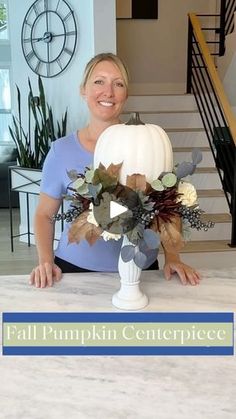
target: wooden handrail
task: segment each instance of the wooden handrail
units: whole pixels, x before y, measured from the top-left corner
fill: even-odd
[[[236,147],[236,118],[233,112],[227,97],[225,93],[223,85],[220,79],[218,74],[208,47],[206,42],[204,38],[200,23],[198,17],[193,13],[189,13],[189,17],[191,21],[193,28],[194,33],[199,44],[203,57],[205,63],[208,69],[211,80],[220,103],[224,112],[225,117],[234,142]]]

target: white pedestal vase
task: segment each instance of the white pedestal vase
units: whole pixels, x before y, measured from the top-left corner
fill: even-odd
[[[120,255],[118,265],[118,269],[120,276],[121,289],[117,293],[113,295],[112,302],[115,307],[126,310],[136,310],[144,308],[148,303],[148,299],[146,295],[140,290],[139,286],[140,282],[140,278],[142,270],[135,264],[133,260],[128,262],[124,262]],[[131,244],[126,235],[123,239],[122,247]]]

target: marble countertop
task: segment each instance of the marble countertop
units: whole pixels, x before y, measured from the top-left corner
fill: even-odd
[[[0,418],[7,419],[55,419],[73,418],[86,419],[108,418],[121,419],[157,418],[164,419],[176,418],[209,419],[230,419],[235,417],[236,405],[235,389],[236,385],[236,358],[223,356],[165,356],[133,356],[54,356],[36,357],[22,356],[14,357],[0,356]],[[111,304],[112,295],[120,288],[118,274],[66,274],[60,283],[51,288],[37,289],[29,286],[27,276],[0,276],[0,312],[26,311],[31,312],[119,312]],[[149,305],[141,312],[186,311],[197,312],[236,311],[236,269],[221,270],[201,270],[202,280],[199,286],[182,286],[176,276],[170,281],[165,281],[161,272],[143,272],[141,277],[143,289],[150,299]]]

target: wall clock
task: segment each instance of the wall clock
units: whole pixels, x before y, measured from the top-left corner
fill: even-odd
[[[54,77],[61,73],[69,64],[75,52],[77,40],[77,26],[73,10],[65,0],[36,0],[29,9],[26,14],[23,22],[21,34],[21,41],[23,53],[27,63],[32,70],[37,74],[43,77]]]

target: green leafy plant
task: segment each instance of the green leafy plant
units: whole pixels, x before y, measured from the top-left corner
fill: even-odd
[[[67,119],[67,109],[62,117],[61,122],[56,121],[55,123],[52,109],[46,101],[43,84],[41,79],[39,76],[38,81],[39,96],[34,96],[30,80],[28,79],[29,88],[27,109],[28,115],[28,130],[26,131],[22,124],[22,111],[25,112],[22,108],[21,99],[21,93],[19,87],[16,85],[17,93],[17,107],[18,115],[12,117],[12,127],[9,127],[10,134],[16,146],[17,152],[17,160],[19,165],[23,167],[39,169],[42,168],[45,158],[49,150],[52,141],[66,135]]]

